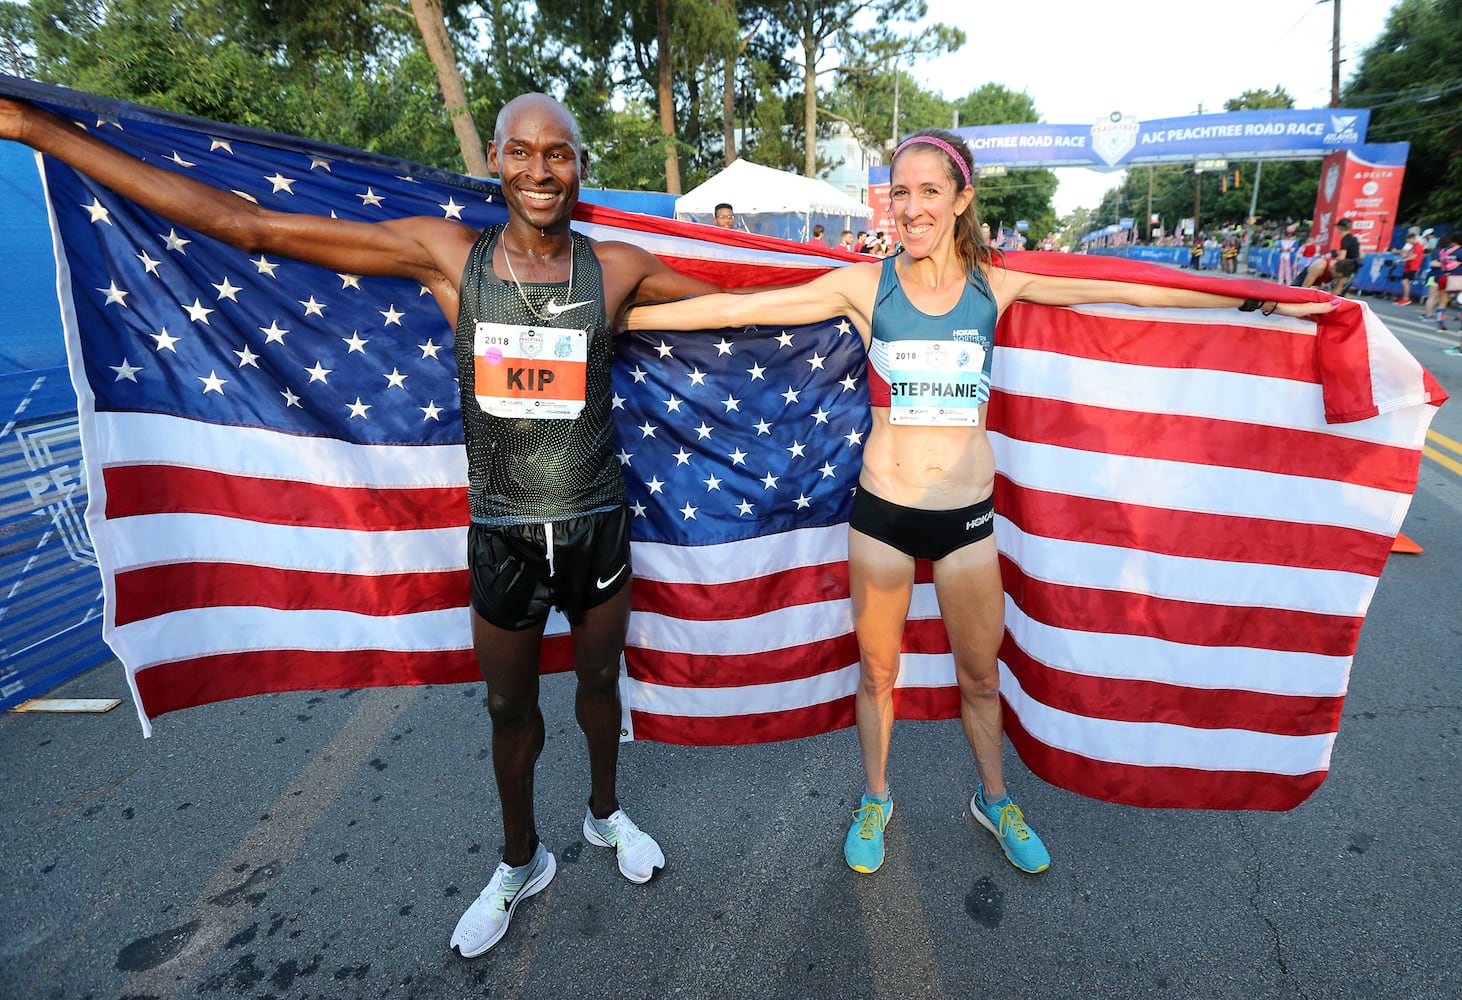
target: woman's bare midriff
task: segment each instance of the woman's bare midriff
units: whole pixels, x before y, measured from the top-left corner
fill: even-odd
[[[929,510],[954,510],[982,501],[992,494],[995,468],[993,453],[984,425],[987,406],[980,406],[980,426],[950,427],[896,425],[889,423],[887,407],[872,407],[872,429],[864,452],[860,484],[882,499],[901,506]]]

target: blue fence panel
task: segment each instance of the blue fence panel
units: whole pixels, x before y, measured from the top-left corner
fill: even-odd
[[[102,586],[94,552],[83,521],[87,498],[74,400],[64,368],[0,377],[0,413],[6,421],[0,428],[0,612],[0,710],[44,693],[71,677],[111,659],[111,653],[101,640]]]
[[[32,152],[16,144],[0,143],[0,242],[7,263],[0,270],[0,293],[7,329],[0,347],[0,711],[47,692],[58,684],[113,658],[101,638],[102,582],[83,519],[87,499],[74,396],[69,379],[56,295],[55,266],[41,188]]]
[[[1086,252],[1095,255],[1115,256],[1147,262],[1186,267],[1190,264],[1190,251],[1188,247],[1175,246],[1171,247],[1157,246],[1129,246],[1090,249]],[[1204,251],[1201,257],[1201,268],[1216,270],[1220,267],[1220,249],[1212,248]]]

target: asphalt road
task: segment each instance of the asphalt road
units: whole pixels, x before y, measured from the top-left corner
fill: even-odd
[[[1139,810],[1088,800],[1041,783],[1008,752],[1009,782],[1056,859],[1047,874],[1029,877],[1012,868],[965,812],[976,774],[955,722],[897,725],[891,774],[898,798],[885,869],[870,878],[847,870],[839,847],[861,780],[853,732],[770,746],[700,749],[636,743],[622,753],[621,800],[665,848],[669,866],[644,887],[625,882],[607,851],[584,844],[579,828],[587,789],[587,759],[572,716],[570,678],[549,678],[543,690],[550,737],[539,769],[539,830],[561,863],[554,883],[519,909],[507,939],[485,957],[465,962],[446,948],[456,918],[489,877],[501,846],[488,765],[488,728],[481,685],[267,696],[169,714],[145,742],[128,703],[104,716],[9,714],[1,717],[3,859],[0,863],[0,998],[239,997],[928,997],[1321,998],[1462,996],[1461,671],[1462,475],[1429,458],[1404,532],[1427,551],[1390,559],[1363,632],[1329,778],[1308,802],[1286,814]],[[1462,360],[1439,353],[1457,340],[1379,301],[1374,306],[1455,397],[1462,396]],[[55,695],[127,698],[120,669],[111,664],[71,681]],[[1443,408],[1433,428],[1462,442],[1462,401]]]

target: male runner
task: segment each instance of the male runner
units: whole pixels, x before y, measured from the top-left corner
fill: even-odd
[[[538,703],[540,644],[550,604],[560,607],[571,623],[577,681],[576,716],[587,740],[591,775],[583,835],[592,844],[615,848],[620,871],[633,882],[646,882],[665,861],[659,846],[621,811],[615,790],[621,710],[617,677],[630,611],[631,574],[624,486],[611,451],[611,331],[629,305],[719,290],[706,282],[680,275],[638,246],[589,240],[569,229],[587,159],[573,115],[547,95],[528,93],[502,108],[488,151],[490,167],[499,177],[510,221],[483,231],[443,218],[417,217],[369,223],[271,211],[191,178],[147,165],[42,109],[0,98],[0,138],[27,143],[180,225],[250,253],[280,255],[347,273],[410,278],[428,289],[455,330],[469,470],[469,561],[474,649],[488,692],[494,773],[502,805],[504,856],[488,885],[462,916],[450,941],[465,958],[480,955],[502,939],[516,904],[545,887],[555,873],[555,859],[539,840],[533,813],[534,768],[546,735]],[[534,340],[549,342],[551,362],[535,362]]]

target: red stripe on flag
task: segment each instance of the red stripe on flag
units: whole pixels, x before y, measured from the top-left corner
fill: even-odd
[[[1016,713],[1005,704],[1003,715],[1006,732],[1024,763],[1042,780],[1073,792],[1111,802],[1147,808],[1195,808],[1233,810],[1289,810],[1300,804],[1322,783],[1328,771],[1319,770],[1300,775],[1228,770],[1212,770],[1105,762],[1053,747],[1033,737],[1022,727]]]
[[[788,708],[776,712],[712,717],[668,715],[635,710],[631,712],[635,738],[682,745],[746,745],[796,739],[850,726],[854,723],[852,695],[829,702],[801,708]]]
[[[1290,736],[1321,735],[1337,731],[1344,696],[1326,697],[1275,694],[1238,689],[1196,688],[1149,680],[1103,677],[1055,669],[1032,657],[1007,632],[999,656],[1018,678],[1022,690],[1030,697],[1054,709],[1079,716],[1125,722],[1165,723],[1200,729],[1241,729]]]
[[[1085,498],[1022,487],[997,473],[995,491],[996,510],[1023,530],[1045,537],[1140,550],[1181,557],[1346,572],[1380,576],[1392,545],[1390,537],[1356,529],[1258,518],[1148,507],[1111,500]]]
[[[635,738],[682,745],[744,745],[796,739],[854,726],[854,698],[850,695],[828,702],[770,713],[704,717],[632,711]],[[959,714],[958,691],[951,687],[936,688],[897,688],[894,693],[895,713],[898,719],[924,721],[947,721]]]
[[[465,605],[469,588],[467,569],[371,575],[312,571],[233,563],[189,562],[146,567],[117,573],[115,616],[117,626],[188,608],[247,606],[292,610],[335,610],[378,617],[456,608]]]
[[[263,523],[364,531],[461,527],[468,521],[465,487],[353,487],[254,477],[165,465],[114,465],[103,469],[107,497],[106,512],[107,519],[165,513],[189,513],[248,519]]]
[[[1348,422],[1374,417],[1380,412],[1373,391],[1370,340],[1365,324],[1353,314],[1342,323],[1339,314],[1344,310],[1358,311],[1361,307],[1356,303],[1343,302],[1335,312],[1320,318],[1321,335],[1316,348],[1317,380],[1321,382],[1326,421],[1331,422]]]
[[[845,668],[859,662],[858,645],[852,633],[834,638],[753,653],[716,655],[706,652],[686,653],[666,652],[627,645],[625,652],[627,672],[631,678],[672,687],[703,688],[732,688],[805,679]]]
[[[136,671],[136,683],[146,711],[151,717],[182,708],[252,695],[307,690],[347,689],[378,686],[462,683],[481,679],[470,649],[436,651],[273,649],[213,655],[153,665]]]
[[[381,686],[475,683],[482,680],[472,650],[397,650],[363,649],[341,650],[271,649],[212,655],[152,665],[136,671],[135,679],[144,709],[150,718],[183,708],[253,695],[301,691],[347,689]],[[541,673],[572,671],[572,644],[566,634],[545,637],[541,657]]]
[[[846,561],[790,569],[760,577],[718,584],[670,583],[635,577],[633,603],[634,610],[671,615],[678,618],[711,621],[727,621],[751,617],[786,608],[849,598],[849,587]]]
[[[1311,384],[1319,382],[1314,356],[1315,336],[1294,332],[1275,325],[1185,323],[1165,316],[1159,320],[1134,312],[1130,318],[1105,316],[1095,325],[1090,317],[1072,310],[1013,303],[1001,316],[998,344],[1002,347],[1028,349],[1104,362],[1164,368],[1199,369],[1284,379]]]
[[[1010,557],[1000,556],[1004,590],[1030,618],[1055,627],[1118,634],[1143,635],[1174,642],[1211,647],[1246,647],[1350,657],[1357,641],[1361,618],[1254,606],[1214,604],[1158,597],[1136,593],[1050,583],[1027,575]]]

